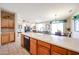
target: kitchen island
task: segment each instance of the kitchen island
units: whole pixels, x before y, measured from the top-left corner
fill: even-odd
[[[23,42],[23,36],[29,36],[30,38],[30,51],[29,52],[34,55],[78,55],[79,53],[79,39],[72,38],[61,36],[51,35],[39,33],[29,32],[25,32],[27,33],[22,33],[22,45],[21,43],[22,47],[24,45]]]

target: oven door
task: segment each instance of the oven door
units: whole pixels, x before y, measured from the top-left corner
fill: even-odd
[[[26,50],[30,51],[30,37],[26,36],[24,37],[25,41],[23,42],[25,42],[24,47],[25,45]]]

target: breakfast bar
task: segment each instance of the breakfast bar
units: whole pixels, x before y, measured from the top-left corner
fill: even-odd
[[[30,54],[35,55],[78,55],[79,53],[79,39],[72,38],[63,36],[59,36],[46,34],[38,33],[31,32],[28,32],[20,34],[22,35],[21,38],[21,46],[24,47],[24,36],[26,36],[30,37],[30,51],[29,49]]]

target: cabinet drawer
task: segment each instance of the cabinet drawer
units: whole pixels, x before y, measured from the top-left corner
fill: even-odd
[[[63,48],[53,45],[52,44],[51,51],[51,52],[55,52],[61,54],[62,55],[66,55],[67,54],[67,50]]]
[[[39,40],[38,43],[38,45],[41,45],[45,47],[50,48],[50,44]]]
[[[40,45],[38,45],[38,55],[50,55],[50,49]]]

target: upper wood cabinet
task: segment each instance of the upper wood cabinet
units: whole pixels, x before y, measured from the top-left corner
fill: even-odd
[[[1,18],[4,19],[14,19],[15,16],[14,13],[12,13],[8,11],[1,10]]]
[[[30,38],[30,53],[33,55],[37,55],[37,40],[36,40],[32,38]]]
[[[15,15],[12,13],[5,11],[1,11],[1,27],[4,28],[14,28],[15,24],[14,26]]]

